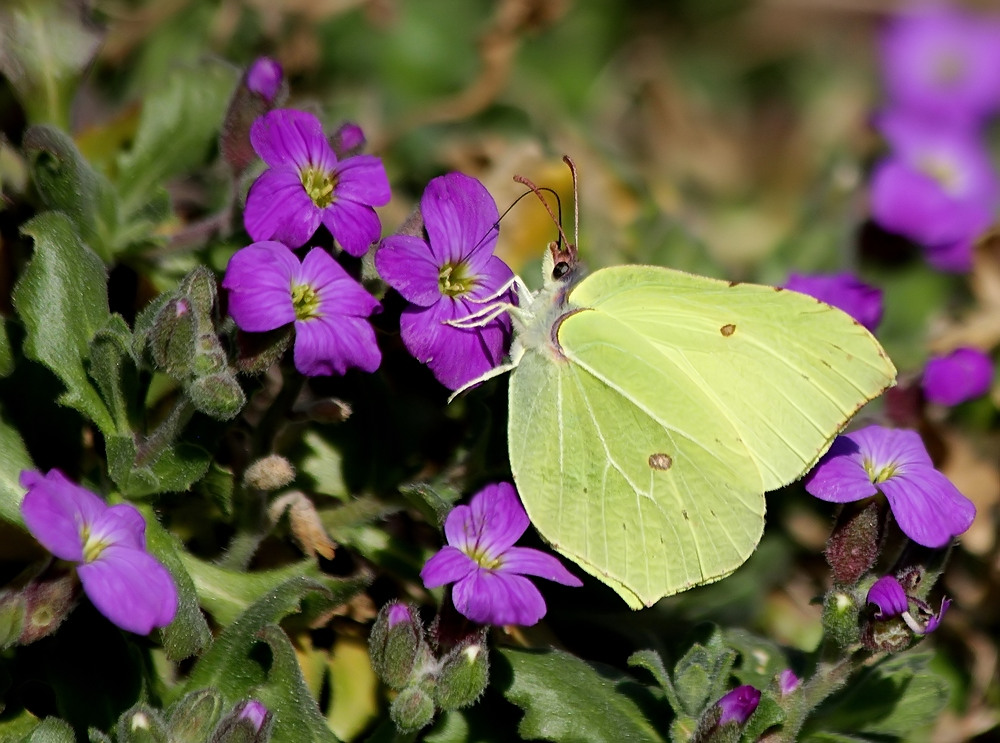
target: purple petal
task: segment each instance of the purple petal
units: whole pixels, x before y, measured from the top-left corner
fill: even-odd
[[[953,205],[938,183],[927,175],[898,160],[888,159],[876,166],[871,178],[872,219],[885,229],[908,238],[923,245],[943,243],[956,238],[949,212]]]
[[[871,462],[876,473],[890,466],[897,468],[918,466],[932,468],[933,464],[920,436],[916,431],[904,429],[893,429],[872,425],[846,435],[845,438],[854,441],[865,459]]]
[[[175,616],[178,600],[175,584],[169,572],[154,558],[144,551],[113,545],[104,550],[96,561],[78,567],[78,572],[83,588],[94,605],[105,617],[121,628],[137,634],[147,635],[153,628],[167,626]]]
[[[951,242],[925,247],[924,255],[929,265],[939,270],[954,273],[967,273],[972,270],[974,246],[979,234],[978,230]]]
[[[321,248],[313,248],[305,257],[296,279],[297,283],[308,284],[316,291],[320,299],[319,314],[323,316],[335,316],[339,315],[366,318],[381,308],[379,302],[348,274],[340,264]]]
[[[504,314],[483,327],[471,328],[458,328],[444,324],[450,320],[466,318],[482,306],[444,296],[442,300],[427,308],[409,307],[401,314],[400,327],[403,343],[414,358],[428,365],[440,383],[453,390],[489,371],[501,362],[509,344],[510,336],[510,318]]]
[[[257,241],[274,239],[292,248],[299,247],[307,242],[315,232],[321,221],[321,211],[312,201],[303,186],[297,171],[290,169],[270,169],[261,174],[250,188],[244,212],[244,225],[251,238]]]
[[[484,570],[478,570],[455,584],[452,594],[453,603],[458,611],[473,622],[486,625],[512,625],[531,626],[538,622],[546,612],[545,602],[537,588],[526,578],[518,575]]]
[[[275,329],[296,320],[291,295],[291,282],[300,270],[300,262],[282,243],[265,241],[255,243],[236,252],[230,260],[221,286],[229,291],[229,312],[240,329],[249,332],[262,332]]]
[[[731,722],[741,725],[746,722],[756,709],[761,697],[761,692],[751,685],[743,685],[729,692],[716,703],[721,709],[721,716],[718,723],[721,726]]]
[[[463,530],[470,529],[477,537],[473,546],[476,551],[484,553],[488,560],[500,559],[504,554],[525,532],[530,522],[512,483],[502,482],[487,485],[471,498],[469,504],[470,517],[452,520],[450,514],[445,523],[445,531],[450,543],[455,544],[451,539],[452,533],[464,540],[467,533]]]
[[[481,273],[492,254],[497,239],[499,214],[493,199],[480,181],[460,173],[450,173],[430,180],[421,199],[421,210],[431,249],[439,266],[465,261],[471,274]]]
[[[263,726],[269,712],[265,705],[261,702],[255,699],[250,699],[237,706],[238,712],[237,717],[240,719],[245,719],[249,720],[255,732],[259,732]],[[239,737],[238,735],[233,737]]]
[[[322,125],[316,116],[309,113],[292,109],[277,109],[261,116],[251,126],[250,137],[253,148],[264,161],[273,168],[283,166],[297,171],[310,167],[331,173],[338,161],[324,135]]]
[[[372,327],[366,320],[348,316],[327,316],[296,322],[296,335],[294,343],[294,362],[297,369],[306,376],[344,375],[349,368],[357,368],[369,373],[374,372],[381,363],[381,355]]]
[[[490,256],[488,260],[482,263],[476,275],[476,285],[466,296],[470,299],[482,300],[494,297],[501,287],[508,285],[514,274],[508,265],[500,258],[496,256]],[[517,296],[512,292],[508,292],[492,301],[503,301],[509,304],[517,304]],[[479,304],[474,306],[481,308],[486,305]]]
[[[20,482],[27,490],[21,505],[22,516],[29,531],[45,548],[58,558],[78,562],[83,560],[83,549],[82,532],[100,518],[108,510],[108,506],[94,494],[68,480],[59,470],[53,469],[43,476],[40,472],[27,470],[21,473]]]
[[[878,485],[888,500],[894,517],[900,528],[909,538],[921,545],[934,548],[946,546],[951,539],[967,530],[975,517],[976,511],[974,504],[967,498],[942,474],[931,466],[911,466]]]
[[[951,604],[951,600],[946,598],[942,600],[940,611],[934,616],[929,619],[924,629],[923,635],[934,631],[940,624],[943,619],[944,615]]]
[[[265,99],[268,103],[272,103],[281,86],[283,75],[282,67],[278,62],[268,57],[259,57],[252,64],[246,74],[246,85],[248,89]]]
[[[335,169],[336,183],[334,194],[335,200],[344,199],[368,206],[383,206],[391,200],[390,186],[383,163],[379,158],[371,155],[357,155],[341,161]]]
[[[931,402],[943,405],[953,406],[982,395],[989,390],[993,375],[993,365],[990,356],[976,348],[960,348],[944,356],[935,356],[928,360],[923,373],[922,385],[926,398]]]
[[[582,581],[566,569],[556,557],[532,548],[518,547],[510,547],[503,554],[501,567],[497,569],[501,571],[535,576],[570,586],[583,586]]]
[[[792,693],[800,687],[802,680],[790,669],[786,668],[779,673],[778,678],[778,686],[782,696]]]
[[[462,550],[452,545],[446,545],[426,562],[420,574],[425,587],[430,589],[459,581],[479,570],[479,565]]]
[[[813,469],[807,474],[803,481],[805,489],[813,496],[829,502],[843,503],[856,501],[876,494],[877,491],[865,469],[862,455],[857,444],[847,436],[839,436]]]
[[[401,623],[414,623],[414,617],[408,605],[398,602],[394,602],[388,605],[387,616],[388,627],[391,628]]]
[[[441,300],[440,279],[441,266],[436,263],[427,243],[419,238],[408,235],[393,235],[383,239],[375,255],[375,265],[380,277],[396,290],[407,301],[422,307],[428,307]]]
[[[322,211],[322,221],[336,240],[348,254],[357,257],[363,256],[371,246],[381,235],[381,226],[378,216],[372,207],[345,199],[338,199]]]
[[[91,523],[89,539],[99,541],[107,545],[117,545],[139,550],[145,550],[145,520],[136,508],[129,504],[118,504],[108,508]]]
[[[887,575],[880,578],[872,585],[867,594],[866,603],[875,605],[878,610],[874,615],[876,619],[882,620],[900,615],[908,609],[908,599],[899,581],[893,575]]]
[[[874,332],[882,318],[882,290],[861,281],[851,274],[846,272],[837,274],[808,276],[795,273],[791,274],[784,285],[785,288],[809,295],[846,312],[870,331]]]

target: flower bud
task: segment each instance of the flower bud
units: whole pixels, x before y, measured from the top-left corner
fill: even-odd
[[[184,297],[174,297],[167,301],[157,314],[150,336],[150,348],[153,358],[163,371],[174,378],[184,378],[189,374],[192,368],[196,330],[196,323],[192,310],[190,300]]]
[[[251,699],[239,703],[221,721],[210,739],[210,743],[266,743],[270,738],[270,724],[271,715],[265,706],[257,700]]]
[[[279,455],[270,455],[257,460],[250,464],[244,472],[244,483],[248,488],[268,492],[277,490],[291,483],[295,477],[295,469],[287,459]]]
[[[169,739],[166,727],[160,713],[147,705],[140,703],[123,713],[118,722],[116,739],[121,743],[168,743]]]
[[[273,104],[281,88],[283,80],[283,71],[279,62],[267,57],[259,57],[248,68],[245,79],[246,86],[249,90],[262,98],[269,104]]]
[[[786,696],[796,691],[801,685],[802,680],[790,669],[787,668],[778,673],[777,684],[779,691],[782,696]]]
[[[196,409],[218,420],[229,420],[235,417],[246,403],[245,393],[233,374],[225,372],[196,378],[186,387],[186,391]]]
[[[835,589],[829,592],[824,599],[822,624],[826,635],[830,637],[841,647],[847,647],[859,641],[859,608],[851,593]]]
[[[424,629],[419,620],[415,606],[391,602],[381,608],[369,638],[369,649],[375,674],[388,686],[399,690],[408,684],[415,665],[431,656],[424,640]]]
[[[342,159],[348,157],[358,154],[364,147],[366,143],[366,138],[360,126],[352,122],[344,122],[331,138],[331,145],[338,158]]]
[[[55,578],[29,582],[19,593],[23,599],[23,619],[20,629],[20,635],[17,639],[18,644],[29,644],[49,635],[55,631],[76,605],[79,594],[79,584],[73,573],[65,573]]]
[[[390,716],[397,728],[403,732],[421,729],[431,722],[435,713],[435,707],[432,696],[433,683],[427,678],[400,691],[390,706]]]
[[[743,685],[727,693],[705,711],[691,739],[693,743],[735,743],[740,740],[743,727],[760,703],[762,693],[751,685]]]
[[[857,510],[851,503],[845,506],[828,542],[825,554],[827,560],[833,571],[835,581],[841,585],[852,585],[871,568],[879,554],[882,538],[884,521],[878,503],[872,502]]]
[[[485,642],[485,630],[479,639],[459,646],[452,650],[443,660],[434,691],[434,697],[437,704],[442,710],[455,710],[472,704],[483,694],[489,679],[489,664],[487,648]]]
[[[221,694],[214,688],[210,687],[188,693],[174,704],[171,709],[168,722],[168,730],[171,743],[202,743],[207,740],[217,724],[222,709],[223,701]]]

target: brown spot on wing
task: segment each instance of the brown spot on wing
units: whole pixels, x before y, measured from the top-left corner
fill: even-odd
[[[730,324],[723,325],[720,329],[720,333],[725,337],[728,337],[734,334],[736,328],[735,324],[730,323]]]
[[[660,452],[651,454],[648,459],[649,468],[665,471],[669,469],[672,465],[672,457],[665,453]]]

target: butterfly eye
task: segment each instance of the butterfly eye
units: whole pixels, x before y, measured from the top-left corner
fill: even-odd
[[[561,261],[554,265],[552,272],[553,279],[560,279],[570,272],[571,268],[568,262],[564,261]]]

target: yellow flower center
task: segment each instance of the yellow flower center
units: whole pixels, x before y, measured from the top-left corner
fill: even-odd
[[[960,189],[961,182],[960,173],[953,163],[942,157],[934,155],[927,155],[918,162],[919,170],[940,184],[945,191],[953,193]]]
[[[865,469],[870,481],[876,485],[886,481],[895,475],[897,471],[897,466],[892,463],[886,465],[880,468],[876,468],[876,465],[871,461],[865,458],[864,463]]]
[[[439,273],[439,290],[443,295],[452,297],[467,293],[474,289],[477,282],[475,278],[468,275],[468,270],[464,261],[457,264],[444,264]]]
[[[291,290],[292,301],[297,320],[302,321],[311,319],[320,315],[320,308],[321,302],[318,293],[310,286],[306,284],[292,285]]]
[[[300,171],[300,177],[302,184],[310,198],[317,207],[324,208],[331,204],[334,196],[333,192],[337,182],[335,174],[310,166]]]
[[[91,535],[89,526],[84,525],[81,530],[81,539],[83,543],[83,563],[88,564],[96,560],[108,545],[108,543],[96,538]]]

